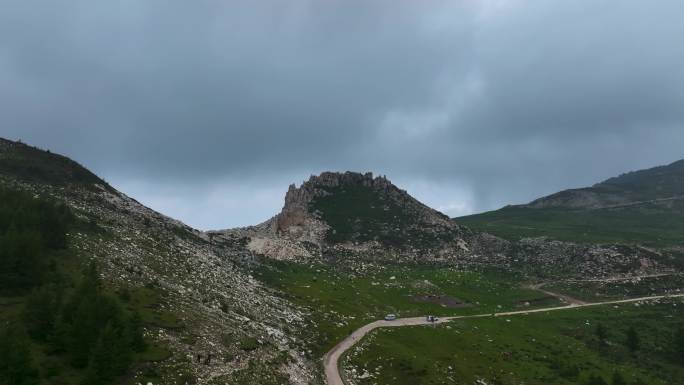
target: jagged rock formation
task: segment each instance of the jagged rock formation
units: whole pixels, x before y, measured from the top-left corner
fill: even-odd
[[[465,230],[445,215],[421,203],[393,184],[384,176],[374,177],[372,173],[346,173],[325,172],[317,176],[312,176],[299,187],[291,185],[286,193],[284,206],[280,213],[262,225],[237,231],[250,238],[249,246],[253,251],[279,259],[288,256],[309,257],[330,251],[338,254],[344,250],[355,254],[382,255],[398,259],[443,259],[448,254],[462,253],[468,249],[463,239]],[[216,234],[236,234],[235,230]]]
[[[384,246],[398,249],[411,247],[436,248],[457,238],[460,234],[460,227],[445,215],[424,205],[394,185],[384,176],[373,177],[372,173],[363,174],[350,172],[340,173],[325,172],[318,176],[313,176],[298,188],[291,185],[286,196],[284,208],[275,219],[276,232],[299,240],[324,241],[330,244],[357,244],[369,242],[376,242]],[[423,244],[415,243],[422,238]]]

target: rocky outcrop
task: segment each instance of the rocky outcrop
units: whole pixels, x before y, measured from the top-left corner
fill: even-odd
[[[272,230],[275,234],[294,240],[311,242],[321,246],[345,243],[350,247],[358,247],[360,243],[376,243],[393,248],[407,248],[413,246],[423,249],[438,249],[444,244],[459,240],[460,227],[445,215],[421,203],[393,184],[384,176],[374,177],[372,173],[362,173],[348,172],[343,173],[325,172],[317,176],[312,176],[299,187],[291,184],[286,195],[284,208],[272,221]],[[422,240],[426,241],[420,246],[415,241]]]
[[[273,230],[278,233],[284,234],[300,240],[307,240],[320,243],[324,234],[329,228],[311,209],[311,204],[317,198],[331,194],[326,189],[344,186],[361,186],[387,193],[398,189],[388,181],[386,177],[382,176],[374,178],[371,172],[363,174],[351,172],[340,173],[330,172],[324,172],[318,176],[313,175],[299,187],[294,184],[290,185],[285,196],[285,203],[282,211],[278,214],[273,222]]]
[[[343,172],[324,172],[319,175],[313,175],[299,186],[291,184],[285,196],[283,209],[276,216],[257,226],[207,233],[215,239],[245,238],[248,249],[255,253],[278,259],[306,259],[328,255],[340,256],[349,254],[376,259],[382,257],[396,262],[402,260],[442,260],[451,259],[466,252],[469,246],[464,239],[465,229],[459,226],[447,216],[423,204],[393,184],[384,176],[375,176],[371,173]]]

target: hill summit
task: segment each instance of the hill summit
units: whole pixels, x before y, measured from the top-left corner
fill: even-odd
[[[11,141],[0,137],[0,176],[15,178],[24,182],[49,184],[59,186],[73,188],[83,187],[91,190],[98,186],[113,193],[114,189],[103,180],[76,162],[67,157],[37,148],[18,141]]]
[[[286,195],[283,209],[273,220],[272,225],[275,232],[293,239],[304,240],[320,244],[352,244],[375,243],[388,247],[399,249],[414,248],[437,248],[456,239],[461,231],[460,227],[447,216],[423,204],[393,184],[384,176],[374,177],[372,173],[338,172],[325,172],[317,176],[312,176],[299,187],[291,184]]]
[[[684,199],[684,159],[667,165],[627,173],[606,180],[591,187],[566,190],[536,200],[525,206],[532,208],[541,208],[554,207],[591,209],[665,201]]]
[[[499,210],[458,218],[458,222],[480,231],[485,231],[512,240],[530,237],[546,236],[558,240],[585,243],[612,243],[637,244],[660,248],[665,247],[680,250],[684,239],[684,159],[670,164],[622,174],[589,187],[566,190],[538,199],[526,205],[507,206]]]
[[[395,185],[384,176],[375,176],[371,173],[347,172],[324,172],[319,175],[313,175],[298,187],[292,183],[286,193],[282,210],[271,219],[259,225],[245,228],[208,232],[216,241],[234,241],[238,239],[247,239],[249,249],[253,252],[278,259],[289,259],[296,257],[331,256],[336,259],[341,255],[375,259],[404,260],[417,260],[448,259],[467,251],[467,237],[470,231],[460,226],[447,216],[423,204]]]

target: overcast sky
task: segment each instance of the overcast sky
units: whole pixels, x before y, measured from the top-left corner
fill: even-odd
[[[613,0],[534,1],[270,0],[173,0],[62,1],[4,0],[0,12],[0,136],[17,139],[70,156],[144,204],[201,229],[223,228],[260,223],[280,210],[287,185],[326,170],[372,171],[384,175],[429,205],[455,216],[526,202],[561,189],[588,185],[623,172],[684,159],[684,4],[681,0],[637,1]]]

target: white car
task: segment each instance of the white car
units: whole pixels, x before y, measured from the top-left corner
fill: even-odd
[[[384,319],[387,321],[393,321],[397,319],[397,316],[394,314],[387,314]]]

